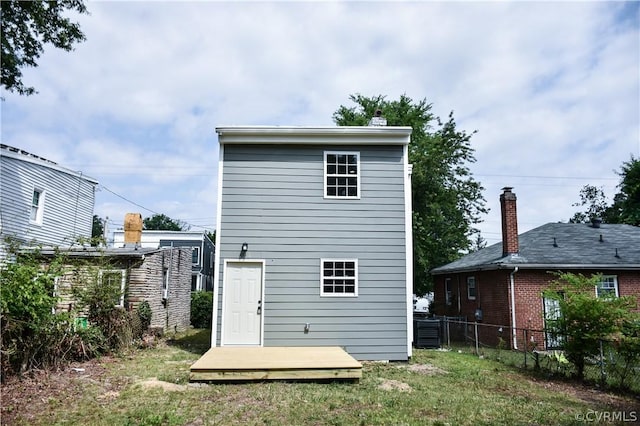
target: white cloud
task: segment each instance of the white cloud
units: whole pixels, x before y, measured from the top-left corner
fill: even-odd
[[[485,196],[493,210],[481,228],[491,237],[499,238],[498,198],[501,186],[514,186],[519,198],[521,230],[572,216],[580,187],[587,183],[605,186],[607,193],[615,193],[615,172],[631,153],[640,154],[640,61],[638,4],[607,2],[518,3],[420,2],[378,3],[358,2],[242,3],[208,2],[89,2],[90,15],[80,19],[88,40],[69,53],[47,49],[38,68],[25,71],[25,83],[35,85],[41,94],[29,98],[7,94],[2,116],[2,140],[85,172],[115,192],[147,208],[178,218],[206,219],[214,215],[218,150],[214,126],[232,124],[331,125],[331,114],[354,93],[387,95],[390,100],[404,93],[417,101],[425,98],[434,104],[434,113],[444,117],[453,109],[460,129],[480,131],[472,139],[478,162],[471,167],[486,188]],[[97,194],[96,213],[121,220],[126,212],[140,209],[103,190]],[[584,177],[590,179],[562,179],[558,177]]]

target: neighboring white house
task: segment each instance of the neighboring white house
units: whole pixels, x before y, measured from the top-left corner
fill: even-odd
[[[191,280],[191,291],[197,291],[205,290],[210,292],[213,288],[214,260],[214,245],[207,235],[204,231],[178,231],[156,230],[143,230],[141,234],[140,245],[141,248],[151,248],[156,249],[164,247],[187,247],[191,248],[192,273]],[[113,247],[118,248],[125,247],[125,230],[115,230],[113,234]]]
[[[5,145],[0,145],[0,259],[4,258],[4,244],[6,238],[12,238],[23,244],[35,244],[51,246],[70,246],[79,238],[90,239],[92,232],[93,214],[95,198],[95,191],[98,181],[78,171],[74,171],[61,166],[56,163],[20,149]]]

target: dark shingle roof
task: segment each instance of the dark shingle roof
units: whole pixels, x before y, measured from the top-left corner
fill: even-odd
[[[511,268],[518,266],[523,268],[594,269],[640,269],[640,227],[617,224],[603,224],[597,229],[588,224],[558,223],[549,223],[519,235],[519,255],[502,257],[502,243],[498,243],[465,256],[451,263],[434,269],[430,272],[436,275],[446,273],[479,270]]]

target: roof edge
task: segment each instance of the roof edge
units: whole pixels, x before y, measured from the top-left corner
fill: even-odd
[[[317,126],[313,127],[299,126],[220,126],[215,128],[220,144],[300,144],[321,145],[334,144],[375,145],[409,145],[410,137],[413,128],[406,126]]]
[[[502,263],[498,264],[486,264],[473,267],[457,268],[439,271],[435,268],[429,272],[432,275],[443,275],[451,273],[457,273],[494,270],[512,270],[516,268],[520,269],[543,270],[592,270],[596,269],[601,270],[640,270],[640,264],[525,264]]]

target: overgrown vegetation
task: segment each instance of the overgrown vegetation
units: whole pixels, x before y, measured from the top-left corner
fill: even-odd
[[[190,320],[192,327],[200,329],[207,329],[211,328],[212,322],[213,292],[197,291],[199,292],[192,292],[191,297],[191,307]]]
[[[601,275],[585,276],[580,274],[561,273],[544,295],[559,302],[560,317],[552,323],[552,332],[563,337],[562,348],[567,358],[575,367],[577,377],[583,380],[585,365],[588,359],[597,357],[601,354],[603,342],[615,342],[618,351],[623,357],[616,362],[622,363],[622,372],[631,365],[637,364],[640,353],[640,315],[632,310],[637,306],[637,300],[630,296],[617,297],[613,296],[598,297],[594,290],[602,280]]]
[[[174,339],[171,345],[160,344],[156,347],[113,362],[106,359],[98,365],[88,364],[83,374],[68,374],[74,392],[40,395],[34,394],[31,402],[3,399],[3,418],[16,425],[64,424],[69,425],[184,425],[188,424],[261,425],[469,425],[576,424],[590,412],[626,410],[628,417],[637,401],[568,384],[550,382],[497,362],[451,351],[416,350],[410,363],[365,363],[362,379],[358,382],[299,383],[291,382],[262,382],[235,384],[189,384],[189,368],[210,346],[205,342],[210,336],[209,330],[198,330]],[[194,351],[194,347],[201,347],[201,352]],[[4,415],[11,409],[11,418]]]
[[[87,359],[127,348],[137,339],[141,338],[149,325],[151,313],[148,303],[134,311],[126,311],[121,304],[121,280],[113,280],[99,271],[109,266],[71,260],[62,251],[55,251],[53,255],[43,256],[41,250],[20,251],[14,246],[10,246],[11,260],[0,268],[0,322],[2,363],[1,370],[3,380],[11,374],[22,374],[30,370],[51,368],[75,360]],[[69,292],[74,302],[60,306],[63,290],[60,286],[60,282],[72,282]]]

